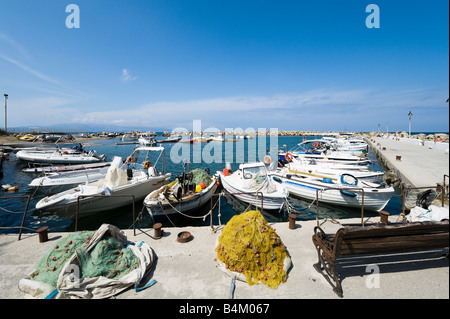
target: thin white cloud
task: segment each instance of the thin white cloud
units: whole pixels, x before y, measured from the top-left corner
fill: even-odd
[[[7,62],[8,62],[35,76],[43,80],[56,84],[58,84],[58,81],[37,71],[30,67],[14,59],[8,57],[4,55],[0,54],[0,58]]]
[[[132,81],[137,79],[137,77],[133,76],[129,73],[127,69],[123,69],[122,72],[122,81],[125,82]]]
[[[229,127],[253,127],[289,129],[302,129],[306,127],[310,129],[321,126],[349,126],[377,121],[376,117],[401,117],[402,112],[412,106],[424,109],[431,107],[441,107],[440,95],[441,89],[429,88],[399,92],[386,92],[371,90],[327,90],[323,89],[295,94],[284,94],[269,96],[243,96],[187,101],[170,101],[150,103],[122,110],[108,111],[98,111],[79,115],[75,121],[104,124],[116,121],[131,126],[168,127],[166,128],[182,127],[191,128],[193,120],[200,119],[205,128],[212,126],[222,129]]]

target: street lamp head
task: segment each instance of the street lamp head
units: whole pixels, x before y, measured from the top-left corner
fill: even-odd
[[[8,96],[8,94],[4,94],[5,98],[9,97]]]
[[[408,116],[412,116],[413,115],[411,111],[409,111]]]

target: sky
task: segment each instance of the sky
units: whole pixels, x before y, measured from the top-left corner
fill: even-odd
[[[7,94],[7,128],[23,126],[44,128],[56,124],[70,124],[119,125],[123,127],[144,127],[150,130],[184,128],[192,130],[194,121],[201,121],[201,129],[263,129],[325,131],[408,131],[410,110],[412,131],[449,132],[449,30],[449,2],[441,0],[422,1],[350,0],[345,1],[181,0],[0,0],[0,128],[4,129],[3,94]],[[376,4],[379,12],[365,10],[369,4]],[[80,11],[66,10],[69,4],[76,4]]]

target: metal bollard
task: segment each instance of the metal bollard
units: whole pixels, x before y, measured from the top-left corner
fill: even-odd
[[[297,216],[298,215],[290,213],[292,214],[289,214],[289,229],[295,229],[296,225],[296,218]]]
[[[153,225],[154,231],[154,237],[156,238],[160,238],[162,236],[162,232],[161,227],[162,229],[162,224],[160,223],[156,223]]]
[[[39,237],[39,242],[42,243],[48,241],[48,234],[47,229],[48,231],[48,226],[43,226],[45,227],[42,227],[37,230]]]

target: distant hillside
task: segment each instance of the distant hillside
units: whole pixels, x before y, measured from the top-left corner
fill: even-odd
[[[8,132],[64,132],[68,133],[87,132],[122,132],[139,131],[143,132],[152,131],[156,132],[171,131],[167,128],[149,127],[135,127],[125,126],[110,124],[87,124],[67,123],[64,124],[60,124],[44,126],[32,126],[8,127]]]

